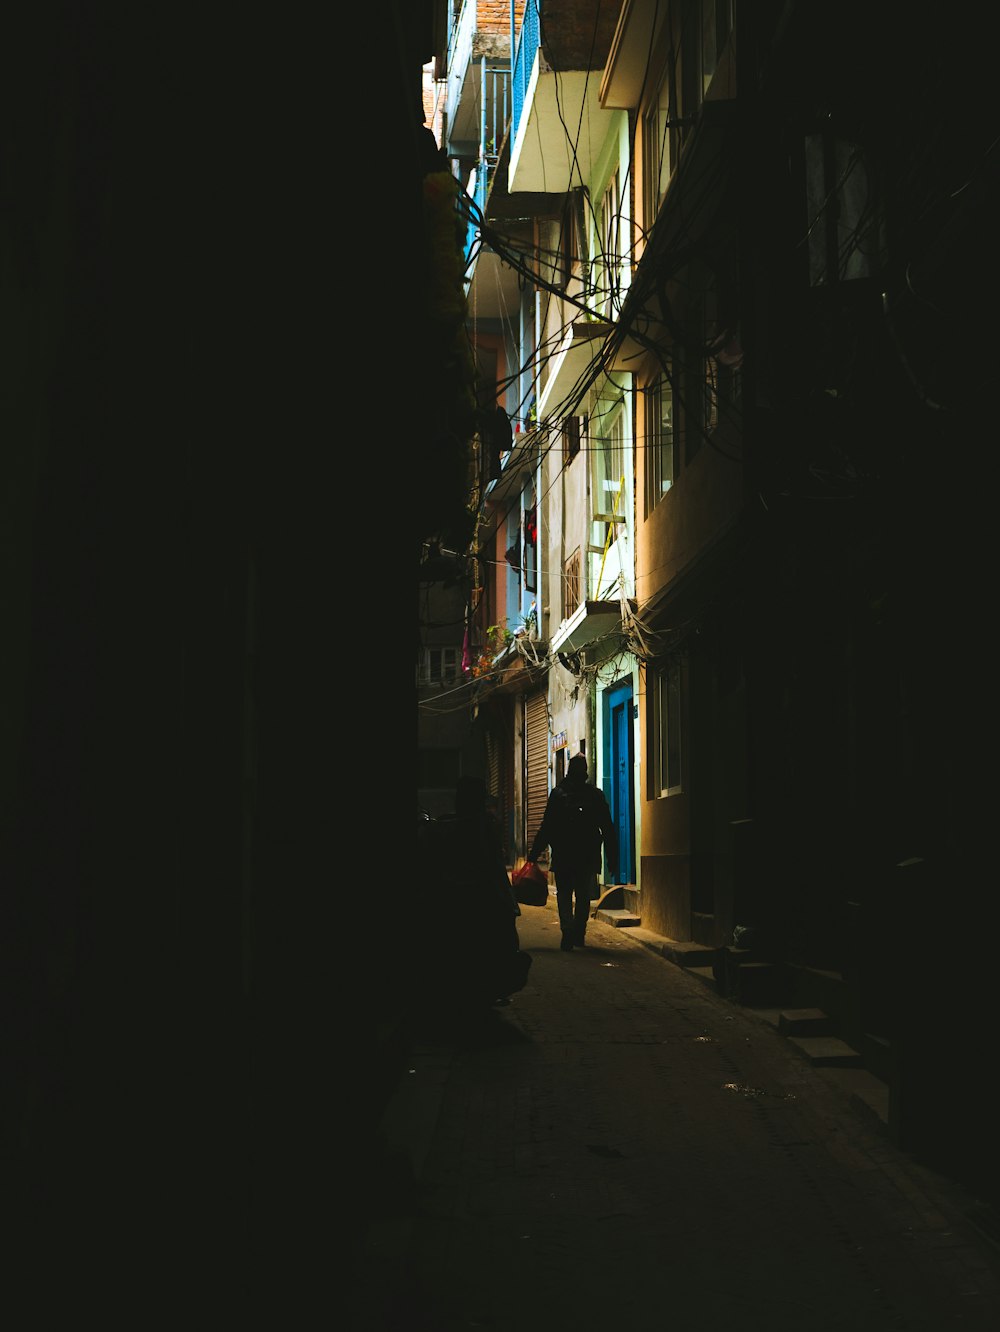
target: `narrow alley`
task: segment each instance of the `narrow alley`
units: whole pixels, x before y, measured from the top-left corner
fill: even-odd
[[[760,1013],[737,1006],[620,930],[593,920],[585,948],[561,953],[554,903],[522,909],[518,933],[533,962],[526,987],[509,1002],[462,1026],[416,1022],[410,1056],[382,1124],[389,1170],[373,1182],[369,1223],[353,1295],[352,1332],[530,1332],[534,1329],[612,1329],[635,1332],[685,1323],[705,1328],[929,1332],[1000,1327],[1000,1255],[977,1199],[892,1146],[875,1116],[867,1117],[830,1070],[812,1066]]]

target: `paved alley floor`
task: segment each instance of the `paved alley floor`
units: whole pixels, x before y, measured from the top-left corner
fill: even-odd
[[[534,960],[526,989],[467,1026],[423,1022],[383,1125],[388,1146],[412,1174],[412,1184],[379,1199],[355,1281],[352,1332],[640,1331],[681,1326],[747,1332],[933,1332],[1000,1328],[1000,1248],[971,1220],[978,1200],[910,1160],[772,1028],[607,924],[592,922],[586,948],[563,954],[554,908],[523,908],[518,933]]]

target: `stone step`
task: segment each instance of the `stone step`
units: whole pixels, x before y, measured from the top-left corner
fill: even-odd
[[[692,942],[665,941],[661,950],[662,955],[670,961],[687,969],[702,968],[712,968],[716,960],[717,950]]]
[[[626,909],[613,909],[601,908],[596,913],[596,919],[617,928],[637,927],[641,925],[641,917]]]
[[[640,907],[641,899],[641,894],[639,889],[632,885],[622,885],[623,900],[620,905],[636,914],[641,916],[641,911]]]
[[[828,1013],[819,1008],[804,1008],[784,1009],[778,1015],[778,1032],[783,1035],[813,1036],[818,1037],[836,1035],[834,1024]]]
[[[816,1067],[860,1067],[864,1064],[861,1054],[839,1038],[830,1036],[813,1037],[809,1036],[788,1036],[789,1044],[794,1047]]]

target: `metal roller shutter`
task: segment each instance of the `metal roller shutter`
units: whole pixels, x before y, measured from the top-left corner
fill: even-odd
[[[526,837],[525,846],[529,847],[541,823],[548,796],[548,753],[549,741],[546,693],[543,688],[525,697],[526,779],[525,821]]]
[[[487,762],[488,766],[488,785],[490,793],[496,797],[499,805],[502,805],[503,793],[501,783],[501,769],[499,743],[491,731],[486,737]]]

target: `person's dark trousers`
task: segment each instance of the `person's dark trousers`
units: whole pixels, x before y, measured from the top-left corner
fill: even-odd
[[[562,938],[561,948],[567,951],[576,946],[583,946],[591,907],[592,896],[596,897],[596,875],[592,870],[561,870],[555,873],[557,905]]]

